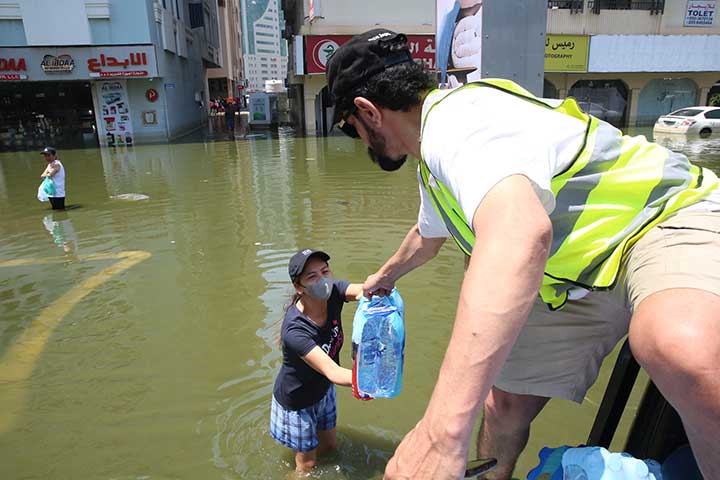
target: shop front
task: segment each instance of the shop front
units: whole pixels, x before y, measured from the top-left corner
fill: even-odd
[[[166,136],[165,132],[157,132],[158,120],[157,107],[152,108],[161,96],[152,87],[152,80],[158,76],[154,45],[134,45],[129,46],[55,47],[32,47],[0,48],[0,150],[14,150],[33,149],[48,143],[63,148],[104,145],[131,145],[151,134]]]
[[[324,136],[329,135],[332,128],[332,108],[325,80],[325,73],[328,59],[337,49],[351,39],[353,35],[308,35],[303,37],[302,49],[305,58],[299,59],[303,66],[295,73],[303,75],[303,87],[305,123],[306,131],[314,131],[317,135]],[[422,63],[429,70],[435,69],[435,35],[429,34],[408,34],[408,46],[413,59],[418,63]]]

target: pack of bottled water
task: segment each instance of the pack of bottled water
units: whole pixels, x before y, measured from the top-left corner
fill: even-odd
[[[627,453],[613,453],[601,447],[583,447],[573,448],[565,446],[557,448],[544,447],[540,452],[540,465],[529,472],[527,480],[663,480],[662,467],[657,461],[650,459],[640,460]]]
[[[396,288],[389,296],[374,296],[369,300],[365,298],[360,300],[353,321],[353,352],[357,352],[355,361],[357,365],[357,385],[360,395],[368,395],[374,398],[393,398],[401,392],[405,337],[404,324],[404,304]]]

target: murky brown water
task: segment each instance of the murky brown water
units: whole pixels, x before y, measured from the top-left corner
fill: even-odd
[[[374,271],[395,249],[417,217],[417,182],[412,168],[386,175],[370,164],[361,145],[347,139],[294,138],[291,131],[281,131],[279,138],[252,137],[242,141],[141,146],[126,150],[75,150],[59,152],[68,174],[68,203],[81,207],[55,215],[34,198],[44,161],[36,152],[0,153],[0,459],[0,479],[282,479],[291,468],[292,455],[268,438],[269,399],[281,355],[274,344],[275,326],[290,291],[285,262],[296,249],[309,245],[329,251],[335,276],[358,282]],[[403,279],[399,286],[405,299],[408,332],[404,389],[399,399],[356,402],[346,389],[339,389],[339,451],[327,458],[315,476],[330,479],[377,478],[402,435],[412,427],[425,409],[449,335],[462,274],[462,257],[450,241],[434,261]],[[586,439],[611,366],[607,361],[600,379],[582,406],[554,401],[535,423],[531,441],[520,462],[518,478],[538,463],[536,454],[543,445],[578,444]],[[720,167],[720,140],[673,144],[707,166]],[[149,200],[131,201],[109,198],[126,192],[147,195]],[[348,339],[353,310],[350,304],[344,317]],[[345,347],[341,360],[349,365],[349,348]]]

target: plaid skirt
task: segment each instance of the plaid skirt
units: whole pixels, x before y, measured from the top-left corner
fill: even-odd
[[[272,438],[281,444],[295,451],[306,452],[313,450],[318,447],[319,441],[317,432],[335,428],[337,416],[335,386],[331,385],[323,398],[318,402],[308,407],[296,411],[288,410],[278,403],[273,395],[272,400],[270,426],[270,434]]]

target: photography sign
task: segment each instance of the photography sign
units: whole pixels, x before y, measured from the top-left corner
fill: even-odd
[[[689,27],[712,27],[715,23],[715,19],[717,12],[717,0],[689,0],[686,7],[685,15],[684,26]]]

